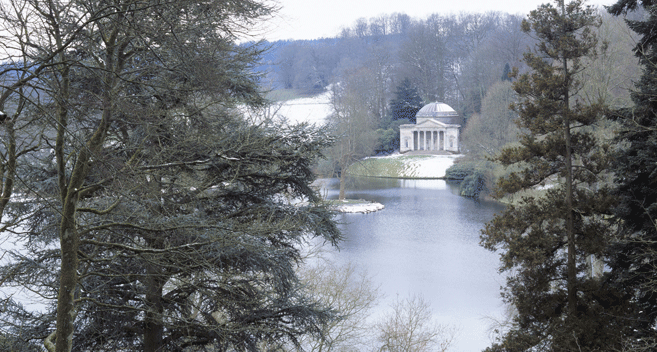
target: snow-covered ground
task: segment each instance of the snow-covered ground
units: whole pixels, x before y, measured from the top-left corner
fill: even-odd
[[[296,123],[307,122],[313,124],[321,124],[325,123],[326,119],[333,111],[330,102],[331,91],[328,91],[314,97],[294,99],[283,102],[276,115],[286,118],[289,123]]]
[[[418,178],[441,177],[445,177],[447,169],[454,164],[454,160],[460,156],[458,155],[431,155],[430,157],[409,159],[405,164],[404,175],[411,175]]]
[[[420,157],[414,157],[407,154],[402,154],[396,153],[391,155],[378,157],[370,157],[375,159],[398,158],[404,163],[404,167],[398,176],[400,178],[444,178],[446,174],[446,170],[451,166],[452,166],[457,158],[461,157],[461,155],[423,155]]]
[[[384,209],[384,205],[380,203],[374,202],[365,202],[361,203],[347,203],[340,205],[333,206],[336,211],[346,213],[368,213],[373,212]]]

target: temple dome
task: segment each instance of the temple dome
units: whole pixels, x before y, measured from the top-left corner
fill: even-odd
[[[460,125],[461,121],[460,117],[456,111],[448,105],[444,103],[438,102],[434,102],[426,105],[420,109],[416,115],[416,119],[419,124],[420,119],[427,118],[431,118],[447,124],[456,124]]]

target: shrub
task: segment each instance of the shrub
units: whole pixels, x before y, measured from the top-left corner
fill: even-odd
[[[489,184],[493,177],[493,173],[495,166],[494,164],[486,161],[461,161],[451,166],[446,172],[446,180],[459,181],[459,192],[461,196],[476,198],[480,197],[482,193],[484,194],[490,192]]]
[[[457,181],[463,181],[465,178],[473,173],[477,164],[477,162],[466,161],[468,162],[458,162],[454,164],[446,170],[445,178],[448,180]]]

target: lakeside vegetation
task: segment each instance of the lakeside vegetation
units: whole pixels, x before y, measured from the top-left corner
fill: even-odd
[[[408,156],[403,156],[384,158],[367,158],[350,165],[346,172],[349,176],[368,177],[397,178],[415,178],[413,170],[408,167],[408,162],[410,161],[430,158],[430,156],[416,156],[406,155]]]

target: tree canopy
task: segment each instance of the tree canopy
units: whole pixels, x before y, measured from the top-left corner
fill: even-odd
[[[300,335],[319,333],[319,328],[333,313],[306,295],[295,273],[302,242],[317,236],[334,245],[340,236],[331,216],[310,184],[314,178],[310,167],[330,141],[325,132],[305,125],[289,126],[260,117],[257,110],[265,104],[258,86],[259,78],[251,69],[261,53],[260,45],[237,45],[237,37],[254,22],[270,16],[273,9],[264,1],[215,2],[99,1],[46,2],[16,0],[3,7],[2,26],[16,28],[3,44],[5,49],[18,49],[24,59],[2,72],[4,81],[1,109],[12,117],[2,122],[2,154],[3,196],[2,233],[19,247],[7,253],[0,269],[1,285],[36,293],[45,309],[37,310],[22,305],[19,296],[2,296],[7,308],[0,312],[2,333],[22,343],[26,351],[43,341],[48,351],[95,350],[257,350],[262,342],[284,340],[294,343]],[[4,181],[20,178],[21,184]]]
[[[637,351],[654,349],[657,345],[657,334],[654,328],[657,321],[657,293],[655,277],[655,268],[657,264],[657,231],[655,225],[655,217],[657,213],[657,192],[655,188],[655,175],[657,163],[657,122],[654,97],[657,92],[656,68],[653,61],[657,58],[657,39],[653,34],[657,19],[653,9],[654,3],[650,1],[638,1],[622,0],[610,7],[610,12],[615,15],[620,15],[642,7],[649,11],[642,20],[627,21],[629,25],[640,37],[634,51],[639,60],[643,70],[642,76],[635,84],[635,88],[631,96],[634,106],[615,111],[613,115],[622,127],[617,137],[617,142],[624,147],[620,147],[614,164],[615,180],[618,187],[615,194],[619,201],[614,213],[622,222],[619,239],[611,249],[612,256],[609,264],[612,269],[611,283],[632,297],[637,306],[628,320],[632,327],[632,335],[626,341],[630,350]]]
[[[415,116],[419,110],[423,107],[423,102],[416,88],[412,84],[409,78],[405,78],[397,88],[395,93],[395,97],[390,101],[390,109],[393,120],[399,120],[404,119],[410,121],[411,123],[415,123]]]
[[[505,165],[519,168],[498,182],[497,196],[524,191],[517,203],[510,206],[487,225],[482,235],[482,245],[491,250],[500,250],[501,269],[509,274],[503,297],[518,310],[512,324],[501,340],[488,349],[494,351],[537,350],[558,351],[590,351],[620,349],[622,338],[628,329],[620,321],[624,307],[623,294],[605,284],[597,261],[603,257],[615,227],[608,217],[614,199],[603,178],[608,165],[608,147],[591,133],[591,126],[602,117],[603,107],[598,104],[583,105],[576,99],[580,83],[576,76],[584,68],[582,59],[595,53],[596,39],[592,29],[600,23],[592,8],[577,0],[566,3],[560,0],[553,4],[545,4],[532,11],[522,26],[523,30],[535,36],[538,40],[535,50],[524,54],[524,58],[531,71],[525,74],[513,73],[513,87],[521,100],[512,106],[519,116],[518,124],[521,129],[520,146],[506,147],[495,159]]]

